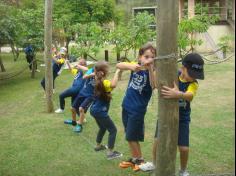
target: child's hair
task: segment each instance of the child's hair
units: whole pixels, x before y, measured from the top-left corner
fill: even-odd
[[[104,79],[107,75],[108,73],[109,67],[107,63],[108,62],[103,61],[99,61],[95,66],[95,75],[96,79],[95,90],[95,96],[96,96],[102,99],[102,100],[109,101],[111,100],[111,96],[110,92],[106,92],[106,90],[103,83]]]
[[[147,50],[151,50],[151,51],[156,57],[157,52],[155,47],[150,43],[145,44],[143,47],[142,45],[142,49],[141,47],[139,51],[139,56],[142,56]]]

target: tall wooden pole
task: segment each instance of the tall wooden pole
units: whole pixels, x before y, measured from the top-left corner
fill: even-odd
[[[171,0],[157,0],[158,11],[157,16],[157,52],[158,58],[155,63],[158,74],[158,126],[158,141],[159,139],[156,155],[156,165],[155,176],[175,176],[176,155],[177,151],[178,131],[178,122],[179,113],[178,100],[169,100],[162,98],[160,91],[162,86],[165,85],[173,88],[175,81],[177,84],[177,35],[178,23],[179,13],[178,15],[179,7],[179,2]]]
[[[53,112],[53,103],[52,99],[53,93],[53,85],[52,66],[52,55],[51,51],[52,41],[52,8],[53,0],[45,0],[45,14],[44,23],[45,27],[44,36],[44,58],[46,66],[45,73],[45,85],[46,96],[46,100],[47,112],[49,113]]]

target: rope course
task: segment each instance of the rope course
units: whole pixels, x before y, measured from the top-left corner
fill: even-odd
[[[10,73],[6,75],[5,74],[3,78],[0,78],[0,81],[7,80],[9,80],[18,76],[22,74],[28,69],[29,65],[30,65],[35,61],[42,62],[44,61],[38,60],[35,60],[31,61],[31,62],[26,65],[28,66],[26,66],[22,69],[19,71]]]

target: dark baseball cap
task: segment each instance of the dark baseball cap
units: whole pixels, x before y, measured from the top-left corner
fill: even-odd
[[[200,55],[196,53],[191,53],[187,55],[186,55],[183,60],[182,62],[183,66],[185,66],[187,69],[189,76],[195,79],[197,79],[204,80],[205,76],[204,75],[204,61]]]

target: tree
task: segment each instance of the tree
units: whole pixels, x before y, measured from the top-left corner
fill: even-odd
[[[193,52],[196,46],[198,46],[202,45],[203,41],[199,39],[196,39],[194,35],[197,33],[205,33],[209,29],[210,25],[215,24],[218,19],[218,17],[217,16],[213,16],[209,17],[209,16],[204,15],[202,16],[195,16],[194,18],[188,19],[184,19],[180,22],[178,32],[178,46],[180,51],[180,55],[182,56],[184,52],[188,53],[187,49],[190,47],[190,51]]]
[[[222,48],[224,57],[225,59],[227,55],[227,51],[228,53],[231,49],[232,51],[232,43],[235,39],[236,38],[232,35],[224,35],[226,36],[222,36],[219,40],[218,46],[221,48]]]
[[[128,53],[132,48],[136,53],[136,50],[149,41],[152,41],[154,37],[156,34],[156,32],[150,28],[151,24],[155,23],[155,19],[153,15],[149,15],[148,13],[144,12],[145,13],[140,13],[136,16],[132,18],[130,22],[126,25],[123,23],[118,25],[111,33],[109,38],[110,38],[111,43],[115,44],[115,48],[114,48],[117,53],[124,52],[126,57]]]
[[[55,22],[55,29],[63,29],[64,33],[64,36],[66,40],[66,47],[68,48],[69,43],[71,40],[76,38],[77,31],[76,30],[78,25],[83,25],[90,24],[93,22],[95,22],[101,25],[107,23],[112,22],[115,17],[115,5],[114,0],[85,0],[87,1],[81,0],[59,0],[55,1],[54,11],[55,11],[53,18]],[[63,5],[63,8],[60,7]]]
[[[77,47],[80,56],[85,56],[88,54],[92,54],[96,55],[98,53],[99,49],[99,48],[103,46],[106,39],[104,36],[106,36],[106,32],[98,23],[92,22],[91,23],[83,24],[78,24],[76,28],[77,28],[77,32],[78,36],[76,39]]]
[[[177,151],[178,133],[179,111],[178,100],[168,100],[164,99],[161,95],[161,90],[163,85],[173,87],[173,83],[177,81],[177,42],[178,14],[178,1],[168,0],[159,0],[158,3],[158,12],[157,16],[158,20],[157,25],[158,26],[157,30],[158,34],[157,43],[157,54],[159,57],[163,57],[163,59],[157,59],[156,63],[156,68],[158,72],[158,124],[157,128],[159,137],[158,138],[158,148],[156,153],[157,157],[156,164],[155,176],[174,176],[175,174],[176,155]],[[164,57],[168,55],[173,55],[172,58]]]
[[[53,85],[52,66],[52,55],[51,51],[52,41],[52,0],[45,0],[45,15],[44,22],[45,26],[44,31],[44,39],[45,43],[44,52],[44,59],[46,64],[45,75],[45,80],[46,86],[45,88],[46,94],[47,112],[49,113],[53,112],[53,102],[52,98],[53,92]]]

